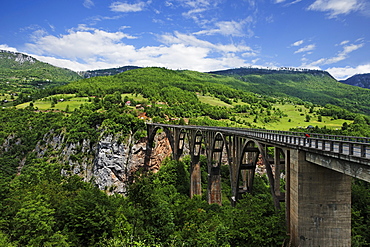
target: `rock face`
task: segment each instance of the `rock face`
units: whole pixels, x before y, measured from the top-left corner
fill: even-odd
[[[145,141],[134,142],[131,135],[125,143],[118,143],[116,137],[111,136],[107,136],[102,138],[97,145],[96,153],[94,159],[93,173],[94,181],[99,187],[100,189],[116,193],[125,193],[127,185],[130,181],[133,174],[138,168],[144,165],[146,145]]]
[[[157,135],[155,140],[153,141],[156,143],[155,147],[152,151],[150,158],[149,166],[149,170],[156,172],[158,171],[163,160],[171,155],[172,150],[171,150],[169,141],[164,132],[160,133],[162,134]]]
[[[105,190],[113,191],[114,190],[119,193],[124,193],[125,191],[124,185],[127,180],[129,167],[127,167],[131,164],[128,164],[130,150],[129,147],[129,143],[117,143],[113,136],[106,136],[100,140],[97,146],[96,154],[94,160],[93,172],[94,182],[98,185],[100,189]]]
[[[89,139],[78,143],[65,143],[64,136],[60,134],[50,133],[44,136],[43,140],[36,146],[35,151],[39,158],[47,157],[61,163],[68,165],[69,169],[65,169],[61,172],[66,175],[71,174],[76,174],[83,177],[84,181],[92,181],[101,189],[110,194],[115,193],[125,194],[128,184],[132,181],[132,177],[135,171],[144,166],[144,162],[146,154],[146,139],[136,140],[131,135],[127,136],[124,142],[119,142],[121,135],[102,135],[100,139],[97,143],[91,143]],[[156,147],[153,149],[148,169],[154,172],[158,171],[161,163],[164,159],[171,155],[171,149],[167,139],[164,133],[155,136]]]

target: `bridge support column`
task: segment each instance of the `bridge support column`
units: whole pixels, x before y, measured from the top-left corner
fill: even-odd
[[[214,167],[216,168],[212,168],[210,173],[207,175],[209,176],[208,181],[208,202],[209,204],[216,203],[220,205],[222,205],[222,200],[221,183],[221,179],[220,168],[218,167]]]
[[[304,151],[296,150],[291,150],[289,182],[290,180],[290,185],[289,192],[290,200],[288,200],[289,214],[288,219],[290,219],[289,226],[289,230],[292,246],[351,246],[351,177],[306,161]]]
[[[199,159],[199,155],[198,157],[194,157],[192,161],[190,173],[191,177],[190,192],[190,196],[192,199],[194,195],[200,195],[202,194],[201,179],[201,169]]]

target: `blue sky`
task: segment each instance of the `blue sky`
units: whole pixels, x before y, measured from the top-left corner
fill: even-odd
[[[187,69],[201,72],[251,66],[260,67],[286,67],[309,68],[326,70],[338,79],[343,79],[358,73],[370,73],[370,0],[130,0],[124,1],[102,0],[5,0],[0,3],[2,11],[0,18],[0,49],[22,52],[54,65],[71,69],[77,71],[125,66],[126,65],[166,67],[172,69]]]

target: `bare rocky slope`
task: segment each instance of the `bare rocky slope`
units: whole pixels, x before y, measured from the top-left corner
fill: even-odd
[[[80,143],[66,143],[63,135],[50,132],[44,136],[43,140],[38,143],[35,149],[38,158],[47,158],[51,161],[65,164],[66,165],[62,172],[66,175],[71,174],[76,174],[82,177],[84,181],[91,181],[97,185],[100,189],[105,191],[110,194],[115,193],[125,194],[127,186],[133,179],[134,172],[143,167],[146,154],[146,147],[147,143],[145,138],[138,140],[134,140],[133,135],[129,135],[124,142],[119,142],[121,136],[106,135],[102,134],[98,143],[91,143],[90,140],[84,140]],[[155,141],[156,145],[152,151],[148,169],[154,172],[158,170],[162,161],[171,154],[171,149],[167,139],[164,133],[157,135]]]

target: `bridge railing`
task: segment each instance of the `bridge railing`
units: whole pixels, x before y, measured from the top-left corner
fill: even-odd
[[[237,132],[243,133],[248,136],[265,141],[271,141],[277,143],[302,147],[308,149],[318,150],[329,153],[368,159],[370,163],[370,138],[365,137],[330,135],[325,134],[309,133],[309,137],[305,137],[305,133],[299,132],[253,129],[246,129],[238,128]],[[226,128],[224,129],[232,130],[232,128]]]
[[[278,145],[282,145],[309,150],[313,152],[319,152],[336,157],[340,156],[341,159],[351,160],[355,158],[364,164],[370,165],[370,138],[366,137],[347,136],[313,133],[309,133],[309,137],[306,137],[304,132],[297,132],[259,129],[239,128],[223,127],[203,126],[183,125],[175,125],[157,124],[151,123],[151,125],[163,126],[176,128],[189,129],[195,129],[216,131],[231,135],[243,136],[256,139],[257,140]]]

